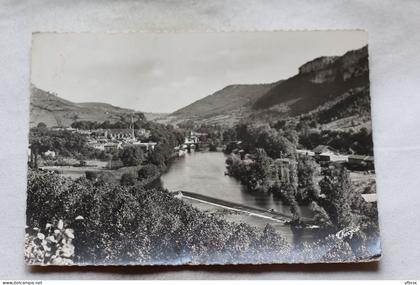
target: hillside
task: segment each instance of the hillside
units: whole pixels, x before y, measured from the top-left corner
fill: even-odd
[[[92,102],[86,103],[76,103],[63,99],[52,93],[33,87],[31,88],[30,105],[30,127],[36,126],[38,123],[43,122],[49,127],[56,126],[70,126],[73,121],[80,120],[103,121],[108,120],[111,122],[115,122],[133,113],[133,110],[116,107],[112,105],[104,103],[96,103]]]
[[[198,123],[232,125],[242,120],[273,122],[283,119],[305,117],[316,121],[327,129],[334,129],[357,128],[361,126],[370,128],[370,104],[368,54],[367,46],[348,52],[341,56],[320,57],[303,64],[296,75],[290,78],[267,84],[246,84],[230,85],[220,90],[170,114],[162,114],[144,113],[147,119],[163,123],[176,124],[187,121]],[[109,104],[92,102],[84,103],[75,103],[62,99],[58,96],[33,87],[31,98],[31,127],[42,121],[49,126],[67,126],[76,120],[109,121],[114,122],[132,113],[133,110],[116,107]]]
[[[244,116],[254,102],[279,82],[268,84],[254,84],[230,85],[224,88],[177,111],[171,114],[171,117],[177,120],[189,119],[196,120],[200,120],[206,122],[218,122],[235,121]]]
[[[296,75],[288,79],[269,84],[239,85],[230,85],[173,113],[168,119],[172,123],[190,119],[200,123],[211,123],[232,124],[242,119],[248,120],[275,121],[281,119],[304,116],[311,116],[321,124],[335,128],[345,128],[370,123],[369,69],[368,64],[368,53],[367,46],[348,52],[341,56],[319,57],[302,65]],[[334,124],[335,120],[340,120],[339,124]]]

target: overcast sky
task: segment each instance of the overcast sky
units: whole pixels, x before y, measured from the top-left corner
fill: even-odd
[[[310,60],[323,55],[341,55],[349,50],[359,48],[367,44],[367,33],[360,31],[325,31],[323,32],[240,32],[218,33],[150,33],[100,34],[87,33],[79,34],[39,33],[33,35],[31,75],[31,82],[39,88],[56,93],[61,97],[74,102],[102,102],[146,112],[172,112],[231,84],[269,83],[295,75],[298,71],[298,67]]]

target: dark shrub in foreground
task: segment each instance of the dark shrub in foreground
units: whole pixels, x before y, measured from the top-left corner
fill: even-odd
[[[147,189],[138,186],[128,187],[108,183],[103,179],[94,182],[83,178],[73,180],[49,173],[28,171],[27,227],[44,229],[48,223],[56,224],[61,220],[67,221],[62,227],[74,229],[74,256],[72,261],[81,264],[132,264],[237,263],[258,263],[319,261],[331,257],[335,262],[353,260],[355,257],[346,241],[333,238],[321,239],[315,243],[303,244],[301,250],[294,249],[268,225],[264,230],[259,230],[248,225],[231,223],[200,211],[175,197],[167,191],[161,188]]]
[[[174,198],[172,194],[163,189],[144,189],[140,187],[127,187],[111,184],[95,182],[82,178],[75,181],[52,174],[29,171],[27,223],[30,227],[44,228],[47,223],[55,223],[61,219],[74,222],[77,216],[83,216],[83,220],[64,225],[74,229],[75,262],[82,263],[116,264],[129,263],[153,263],[202,262],[214,263],[229,262],[243,262],[247,260],[264,261],[267,257],[262,249],[274,243],[279,245],[275,252],[276,260],[284,260],[290,253],[290,246],[273,231],[269,232],[271,236],[245,224],[233,224],[206,214],[186,204],[181,200]],[[264,239],[260,238],[264,234]]]
[[[148,164],[144,166],[138,171],[138,179],[141,180],[150,178],[155,176],[159,174],[159,169],[156,165],[152,164]]]
[[[122,186],[131,186],[135,185],[136,179],[135,175],[133,173],[129,172],[122,174],[120,182]]]
[[[86,171],[85,174],[86,179],[93,181],[95,181],[98,177],[98,173],[95,171]]]

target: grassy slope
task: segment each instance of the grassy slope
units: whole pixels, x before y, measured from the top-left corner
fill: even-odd
[[[269,89],[278,84],[278,82],[269,84],[230,85],[222,89],[179,110],[171,114],[172,121],[180,121],[190,119],[199,120],[206,123],[218,123],[231,124],[236,122],[241,118],[249,111],[250,107],[255,101],[266,93]]]
[[[103,121],[108,120],[112,122],[119,120],[122,116],[126,116],[132,113],[132,110],[120,108],[104,103],[75,103],[61,98],[56,95],[50,93],[37,88],[33,87],[31,91],[30,106],[30,126],[36,126],[39,122],[43,122],[49,126],[69,126],[76,120],[82,120]]]

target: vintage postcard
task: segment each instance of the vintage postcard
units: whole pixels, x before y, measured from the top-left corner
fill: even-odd
[[[32,41],[27,190],[27,215],[25,241],[25,261],[31,265],[167,265],[200,264],[332,263],[377,261],[381,255],[373,152],[367,32],[359,31],[329,31],[110,33],[34,33]]]

